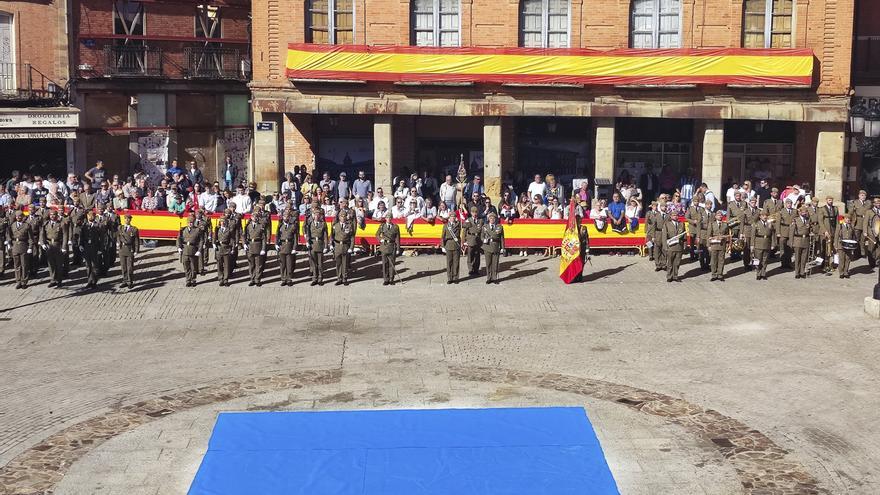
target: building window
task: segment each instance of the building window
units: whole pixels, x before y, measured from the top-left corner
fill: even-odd
[[[195,19],[195,29],[194,34],[196,38],[222,38],[222,27],[219,8],[215,6],[207,5],[197,5]]]
[[[418,46],[460,47],[460,9],[459,0],[412,0],[412,7],[413,43]]]
[[[524,47],[539,48],[569,48],[569,0],[521,0],[521,20],[520,45]]]
[[[790,48],[792,44],[792,29],[794,2],[790,0],[746,0],[744,10],[743,33],[743,48]]]
[[[166,97],[164,94],[152,93],[139,93],[137,96],[137,110],[136,114],[138,127],[162,127],[167,125],[166,110]]]
[[[11,14],[0,12],[0,93],[4,93],[16,91],[17,87],[16,82],[15,57],[15,49],[13,31],[13,17]]]
[[[632,5],[631,36],[631,48],[655,49],[660,48],[681,48],[680,30],[681,32],[680,0],[633,0]]]
[[[144,27],[144,8],[142,3],[138,1],[120,0],[114,2],[114,35],[137,36],[142,36],[145,34]]]
[[[325,44],[351,44],[354,40],[354,5],[353,0],[310,0],[307,2],[308,12],[307,17],[308,21],[307,36],[309,42]]]

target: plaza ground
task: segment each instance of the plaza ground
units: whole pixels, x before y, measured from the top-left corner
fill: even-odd
[[[351,286],[333,286],[331,261],[325,287],[309,287],[304,258],[298,257],[295,287],[279,287],[277,266],[270,264],[263,287],[247,287],[243,268],[230,288],[218,288],[213,272],[195,288],[187,288],[173,249],[145,249],[136,265],[142,282],[134,291],[118,290],[118,270],[112,270],[99,292],[84,292],[81,269],[67,289],[48,289],[44,278],[24,291],[14,289],[8,272],[0,285],[0,494],[184,494],[197,469],[218,411],[580,405],[589,413],[622,493],[877,493],[880,489],[880,432],[877,428],[879,324],[863,315],[863,301],[878,277],[860,260],[850,280],[816,275],[802,281],[773,264],[768,282],[758,282],[738,265],[729,265],[727,282],[714,282],[693,263],[683,266],[684,283],[668,284],[646,259],[635,256],[595,256],[585,283],[565,286],[558,280],[558,259],[511,256],[502,259],[502,284],[486,286],[482,277],[447,286],[442,256],[399,257],[398,272],[405,283],[383,288],[378,258],[357,257]]]

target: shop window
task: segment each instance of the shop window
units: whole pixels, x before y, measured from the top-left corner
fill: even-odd
[[[681,48],[681,0],[632,0],[631,38],[630,43],[632,48],[656,49],[661,48]]]
[[[244,126],[249,124],[250,109],[248,95],[224,95],[224,112],[223,117],[225,126]]]
[[[411,4],[412,10],[412,42],[417,46],[452,47],[460,47],[460,5],[459,0],[413,0]]]
[[[637,182],[646,171],[652,171],[660,176],[661,185],[668,176],[674,179],[675,184],[691,167],[692,145],[688,142],[617,142],[617,154],[618,164],[615,170],[615,179],[626,182],[630,180]]]
[[[353,44],[354,32],[354,0],[308,0],[307,5],[307,18],[308,22],[307,33],[307,42],[325,44]]]
[[[570,12],[568,0],[521,0],[520,35],[520,45],[524,47],[539,48],[569,48],[569,36]]]
[[[743,48],[792,48],[792,28],[794,5],[793,0],[746,0],[744,6],[743,33]]]
[[[166,114],[166,99],[164,94],[142,93],[137,95],[137,127],[163,127],[167,125]]]
[[[794,176],[794,145],[787,143],[749,143],[735,144],[725,144],[724,151],[724,168],[725,178],[730,177],[737,181],[767,179],[772,183],[776,179],[790,178]]]

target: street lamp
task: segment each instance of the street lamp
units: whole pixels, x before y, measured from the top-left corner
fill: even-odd
[[[850,123],[851,131],[855,134],[860,134],[864,132],[865,124],[865,115],[868,109],[863,99],[858,99],[850,110]]]
[[[880,150],[880,104],[877,99],[855,98],[850,109],[850,128],[859,150],[866,156],[876,156]],[[880,300],[880,269],[878,269],[878,281],[873,290],[873,299]],[[874,228],[880,230],[880,226],[869,225],[865,228]]]

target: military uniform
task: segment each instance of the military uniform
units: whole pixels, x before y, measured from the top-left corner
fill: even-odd
[[[661,242],[659,240],[660,235],[662,235],[661,228],[662,230],[669,217],[669,215],[664,212],[656,212],[655,219],[655,224],[654,245],[652,249],[655,262],[655,271],[663,271],[667,269],[668,263],[666,246]]]
[[[177,243],[178,250],[181,251],[186,278],[186,286],[196,286],[196,277],[198,273],[198,255],[202,245],[203,230],[193,223],[183,228],[180,233]]]
[[[109,209],[102,214],[106,231],[105,241],[106,243],[101,268],[101,275],[104,276],[115,263],[117,254],[116,243],[116,236],[120,222],[117,214],[113,210]]]
[[[43,226],[41,230],[40,243],[45,250],[49,273],[50,281],[49,286],[61,286],[63,280],[64,268],[63,257],[66,253],[68,240],[68,234],[66,229],[60,220],[50,218]]]
[[[244,229],[242,243],[246,247],[250,280],[249,285],[261,285],[261,281],[266,257],[266,252],[267,238],[265,226],[262,222],[262,214],[260,218],[256,218],[252,217],[247,223]]]
[[[86,210],[80,205],[76,205],[70,212],[68,217],[69,221],[68,225],[69,237],[70,241],[72,244],[72,261],[74,265],[79,265],[83,263],[83,254],[80,248],[80,238],[82,226],[86,219]]]
[[[37,207],[33,207],[26,218],[25,222],[30,226],[34,240],[39,241],[43,225],[48,213],[45,208]],[[46,256],[45,251],[38,241],[33,247],[29,262],[29,270],[31,276],[36,276],[39,268],[46,260]]]
[[[9,239],[15,274],[16,288],[26,288],[28,282],[30,277],[30,258],[35,246],[34,236],[31,227],[27,222],[15,220],[9,227]]]
[[[745,201],[733,201],[728,207],[728,218],[727,218],[730,231],[730,235],[734,238],[739,238],[742,232],[744,222],[744,218],[748,205]]]
[[[139,230],[134,225],[122,225],[117,232],[117,240],[123,286],[133,287],[133,280],[135,256],[139,253],[140,245],[140,241]]]
[[[850,262],[857,251],[844,249],[844,240],[852,241],[856,241],[856,246],[858,246],[858,239],[851,223],[847,222],[843,222],[836,228],[833,240],[835,249],[838,255],[838,268],[840,278],[849,278]]]
[[[198,262],[199,274],[203,275],[207,274],[206,266],[209,259],[209,249],[212,244],[212,236],[213,232],[211,219],[207,215],[199,214],[196,220],[196,224],[202,231],[203,244],[200,250],[200,255],[198,258]]]
[[[700,255],[699,257],[701,269],[706,270],[710,270],[710,253],[709,253],[707,236],[708,236],[709,223],[713,221],[712,213],[707,208],[701,207],[698,212],[699,218],[699,222]]]
[[[762,208],[767,215],[768,219],[777,222],[774,226],[775,236],[771,241],[771,250],[775,251],[779,249],[780,233],[780,226],[778,222],[779,218],[778,214],[784,209],[784,205],[783,201],[777,198],[772,198],[772,197],[765,200]]]
[[[466,220],[463,225],[464,236],[467,247],[467,262],[469,275],[478,275],[480,268],[480,250],[483,221],[478,218],[472,217]]]
[[[454,215],[443,227],[441,238],[441,245],[445,252],[446,260],[447,282],[449,284],[458,282],[460,267],[460,260],[462,248],[461,239],[461,224]]]
[[[282,285],[292,285],[295,268],[295,253],[298,245],[299,235],[299,230],[298,217],[292,216],[286,221],[280,222],[276,233],[275,241],[278,255],[281,281]]]
[[[229,228],[233,230],[236,241],[233,243],[233,247],[231,253],[230,273],[233,273],[237,267],[237,262],[239,255],[239,244],[238,239],[242,238],[243,222],[243,215],[233,212],[231,215]]]
[[[353,248],[354,232],[348,219],[344,221],[338,221],[332,225],[333,253],[335,263],[336,275],[336,286],[343,283],[348,284],[348,276],[351,254]]]
[[[856,237],[859,241],[859,245],[854,259],[858,259],[861,255],[864,248],[861,241],[864,237],[865,231],[864,226],[867,221],[865,217],[872,209],[872,203],[868,200],[861,200],[857,199],[847,203],[847,214],[849,215],[851,224],[855,232]],[[873,258],[868,263],[873,267]]]
[[[880,219],[880,210],[874,209],[869,209],[864,216],[865,221],[864,226],[865,237],[867,241],[866,244],[866,250],[869,260],[876,260],[880,259],[880,237],[874,231],[873,226],[878,219]]]
[[[379,227],[377,234],[377,239],[379,243],[378,250],[380,254],[382,262],[383,285],[394,285],[396,256],[400,246],[400,230],[398,225],[393,223],[389,219]]]
[[[658,242],[655,235],[658,231],[655,221],[656,217],[660,214],[653,208],[648,210],[645,216],[645,235],[646,245],[649,243],[653,244],[648,250],[649,261],[655,261],[654,248]]]
[[[763,222],[760,218],[751,224],[751,235],[749,243],[753,253],[754,258],[759,262],[757,269],[756,280],[766,279],[766,271],[770,253],[775,235],[774,228],[771,222],[764,220]]]
[[[7,238],[7,234],[9,226],[9,220],[4,212],[0,212],[0,237],[0,281],[5,274],[8,247]]]
[[[323,284],[323,253],[326,247],[328,240],[328,235],[326,222],[320,217],[313,217],[306,223],[305,230],[309,253],[309,263],[312,279],[312,285]]]
[[[812,228],[809,219],[796,215],[793,221],[789,227],[789,232],[788,241],[794,254],[794,265],[796,272],[796,278],[802,278],[806,277],[806,265],[810,256],[808,252],[810,241],[810,237],[812,233]]]
[[[491,224],[487,223],[483,225],[481,230],[482,242],[482,248],[486,258],[487,274],[486,283],[499,283],[498,276],[498,272],[500,261],[500,257],[504,248],[504,230],[502,225],[496,222],[495,224]]]
[[[728,236],[730,231],[727,223],[723,221],[714,220],[708,225],[707,234],[707,241],[710,258],[710,264],[712,276],[712,280],[724,280],[724,269],[728,239],[724,236]]]
[[[780,222],[776,228],[778,239],[777,245],[782,254],[781,265],[784,268],[792,268],[792,247],[790,241],[790,229],[791,225],[799,216],[796,210],[792,208],[787,208],[779,211],[778,217]]]
[[[697,239],[700,235],[702,220],[701,210],[704,209],[697,204],[693,202],[688,208],[685,217],[688,227],[688,239],[690,255],[691,260],[696,259],[697,256],[696,251],[700,248]]]
[[[753,270],[750,253],[752,252],[752,235],[753,225],[760,221],[760,209],[749,204],[744,211],[741,217],[740,237],[743,242],[743,248],[742,257],[743,265],[747,271]]]
[[[216,243],[215,253],[217,264],[217,273],[220,286],[228,286],[233,272],[233,253],[237,248],[239,239],[237,230],[234,226],[235,219],[224,218],[218,225],[213,237]]]
[[[682,258],[684,240],[682,234],[684,231],[684,227],[677,219],[668,214],[664,223],[658,226],[658,230],[659,236],[656,242],[664,246],[666,254],[666,264],[667,282],[680,281],[679,274],[679,270]]]
[[[104,222],[96,219],[91,221],[86,221],[82,226],[80,230],[80,250],[83,256],[87,270],[87,287],[96,287],[101,273],[101,266],[103,258],[103,251],[106,245],[106,228]]]

